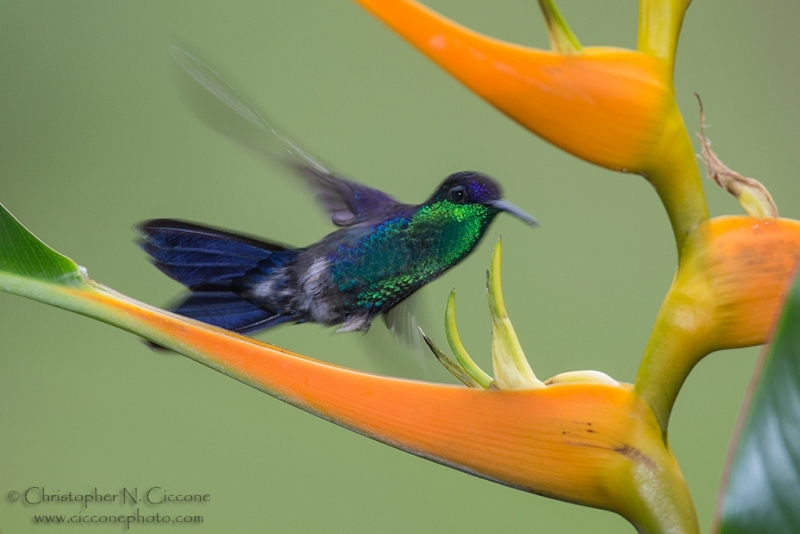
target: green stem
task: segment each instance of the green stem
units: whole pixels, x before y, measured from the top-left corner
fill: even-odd
[[[695,332],[685,330],[673,323],[657,325],[646,348],[635,382],[635,389],[639,396],[650,405],[657,418],[662,431],[662,436],[666,438],[670,416],[681,387],[696,364],[708,353],[704,350],[686,350],[688,344],[697,339]]]
[[[710,282],[706,276],[693,276],[698,270],[689,265],[680,270],[660,309],[636,378],[635,389],[639,396],[650,405],[662,430],[662,436],[666,439],[670,414],[682,386],[695,365],[710,352],[714,329],[713,312],[713,299],[710,289]]]
[[[552,49],[561,54],[579,54],[583,51],[581,44],[552,0],[539,0],[539,4],[545,19],[548,34]]]
[[[675,109],[666,115],[661,141],[650,152],[658,157],[647,165],[645,175],[655,188],[665,207],[672,227],[677,247],[679,262],[688,236],[699,224],[708,220],[709,215],[699,167],[691,141],[682,117],[673,99],[671,104]]]
[[[678,39],[686,9],[691,5],[691,0],[640,0],[637,50],[664,60],[669,64],[669,71],[673,72]]]
[[[630,475],[632,483],[628,503],[641,511],[634,525],[639,532],[645,534],[699,534],[700,530],[696,510],[691,495],[675,458],[665,449],[663,454],[655,458],[652,467],[641,464],[635,464]]]

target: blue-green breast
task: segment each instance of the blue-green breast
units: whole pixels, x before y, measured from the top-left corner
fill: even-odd
[[[330,273],[332,283],[337,286],[344,299],[343,306],[347,311],[392,306],[464,259],[478,243],[496,213],[492,208],[479,204],[455,204],[444,200],[420,207],[411,217],[394,217],[376,226],[373,230],[346,244],[339,244],[332,255]]]

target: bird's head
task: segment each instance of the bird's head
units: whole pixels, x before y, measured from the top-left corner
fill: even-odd
[[[438,202],[448,202],[456,205],[473,204],[485,206],[494,213],[507,212],[532,226],[538,226],[539,222],[532,216],[520,208],[502,198],[499,184],[488,176],[481,173],[470,171],[462,171],[451,175],[446,178],[428,202],[429,205]]]

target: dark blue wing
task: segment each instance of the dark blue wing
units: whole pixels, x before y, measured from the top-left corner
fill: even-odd
[[[196,84],[185,88],[189,102],[197,114],[214,129],[271,159],[280,161],[295,170],[302,177],[315,194],[317,199],[330,215],[333,223],[339,226],[348,226],[374,218],[378,218],[399,204],[390,195],[350,180],[330,170],[273,127],[256,108],[214,70],[192,54],[176,46],[171,46],[172,54],[183,70]],[[199,94],[197,84],[203,89]],[[233,111],[235,115],[224,112]],[[225,107],[221,110],[219,104]]]
[[[396,200],[381,191],[347,180],[325,170],[304,166],[298,166],[298,170],[307,178],[308,185],[314,190],[316,199],[330,214],[332,222],[339,226],[348,226],[371,219],[378,219],[400,204]]]

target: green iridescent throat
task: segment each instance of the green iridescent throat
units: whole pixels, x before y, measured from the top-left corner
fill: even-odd
[[[455,204],[449,201],[443,200],[421,207],[413,217],[392,219],[378,226],[375,231],[357,241],[352,247],[342,246],[338,252],[339,258],[331,272],[333,280],[341,292],[353,294],[345,303],[347,309],[365,309],[399,301],[427,282],[435,278],[445,270],[454,266],[466,257],[478,243],[497,211],[481,204]]]

